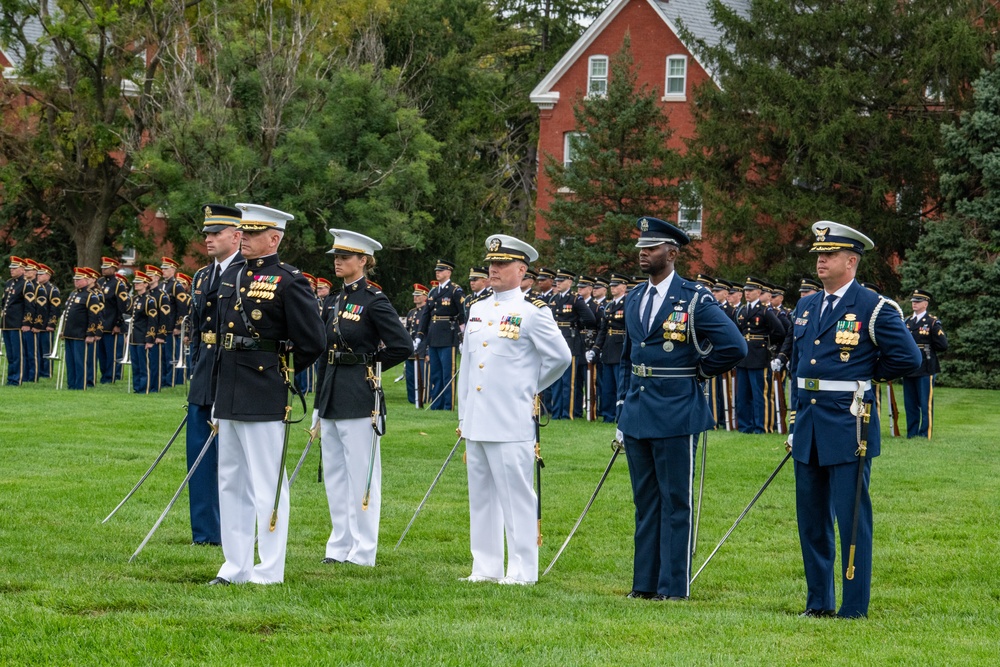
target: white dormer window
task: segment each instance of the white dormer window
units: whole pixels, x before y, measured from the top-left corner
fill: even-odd
[[[663,101],[686,101],[686,94],[687,56],[681,55],[672,55],[667,57],[666,62],[666,69],[665,92],[663,97]]]
[[[588,75],[588,83],[587,96],[606,96],[608,83],[608,65],[609,61],[607,56],[591,56],[589,60]]]

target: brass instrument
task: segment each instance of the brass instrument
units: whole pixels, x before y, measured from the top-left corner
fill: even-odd
[[[51,352],[45,357],[51,360],[57,360],[61,359],[59,343],[64,331],[65,321],[67,313],[67,309],[64,309],[59,318],[53,339]]]
[[[133,331],[134,319],[134,314],[129,318],[123,355],[122,358],[118,359],[117,363],[121,365],[131,365],[130,355],[131,341]]]
[[[187,331],[188,316],[182,317],[179,336],[180,344],[180,351],[178,359],[173,362],[173,367],[177,369],[187,369],[187,346],[185,346],[184,341]]]

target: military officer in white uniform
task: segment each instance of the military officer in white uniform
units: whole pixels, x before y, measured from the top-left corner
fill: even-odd
[[[475,303],[471,308],[463,342],[461,368],[458,378],[459,433],[466,438],[470,510],[470,537],[473,560],[472,574],[466,580],[528,585],[538,580],[536,497],[532,484],[535,433],[532,418],[534,397],[561,376],[571,362],[570,350],[545,302],[523,294],[519,287],[530,262],[537,260],[537,251],[525,242],[498,233],[487,240],[487,261],[493,296]],[[504,567],[504,536],[508,555],[506,577]]]

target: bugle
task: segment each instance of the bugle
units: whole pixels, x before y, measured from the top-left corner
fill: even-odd
[[[50,353],[45,357],[51,360],[60,360],[60,349],[59,342],[63,333],[67,311],[64,309],[59,318]]]

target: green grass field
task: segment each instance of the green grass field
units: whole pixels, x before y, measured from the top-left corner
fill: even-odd
[[[454,441],[455,415],[416,411],[405,402],[404,386],[387,380],[390,428],[382,446],[384,500],[377,568],[320,565],[329,528],[323,485],[316,483],[318,455],[314,449],[291,493],[292,510],[285,585],[206,587],[223,560],[219,548],[191,547],[186,493],[134,564],[127,561],[184,477],[183,436],[134,498],[105,526],[101,521],[144,472],[183,416],[184,391],[178,388],[155,396],[128,396],[123,385],[81,392],[54,391],[49,384],[0,390],[0,660],[1,664],[439,665],[853,664],[996,665],[1000,654],[1000,559],[998,553],[1000,393],[939,389],[933,442],[886,439],[872,470],[876,549],[871,618],[861,621],[799,619],[806,593],[796,529],[791,465],[786,467],[695,583],[688,603],[630,601],[633,511],[625,459],[621,456],[589,515],[554,570],[532,588],[458,582],[469,570],[467,487],[462,461],[457,455],[398,552],[392,549]],[[582,509],[610,458],[611,425],[554,421],[541,432],[545,461],[542,569],[550,562]],[[782,437],[713,433],[709,437],[705,501],[695,565],[699,566],[783,456]],[[293,465],[307,438],[298,428],[289,451]]]

